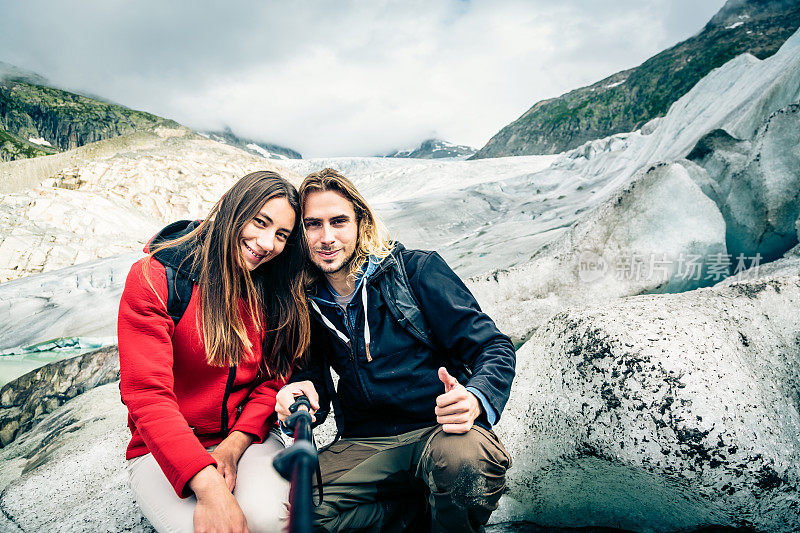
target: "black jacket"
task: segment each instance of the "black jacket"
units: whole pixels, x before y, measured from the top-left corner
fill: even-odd
[[[323,365],[329,364],[339,377],[338,394],[345,437],[390,436],[436,424],[435,399],[445,391],[436,373],[442,365],[465,386],[473,387],[483,394],[499,416],[507,401],[514,375],[515,355],[512,343],[480,309],[478,303],[464,284],[437,253],[405,249],[398,244],[391,256],[384,259],[366,280],[369,331],[371,339],[369,361],[365,350],[364,319],[361,290],[355,294],[350,305],[355,307],[355,323],[346,324],[342,308],[314,298],[319,309],[333,326],[349,338],[349,345],[327,326],[316,311],[312,310],[311,356],[307,368],[292,375],[291,382],[311,379],[320,395],[320,410],[317,414],[318,424],[323,421],[329,409],[329,397]],[[395,291],[389,286],[396,275],[395,263],[399,258],[403,261],[412,292],[428,326],[427,336],[433,346],[426,346],[402,317],[398,320],[396,302],[390,301]],[[324,291],[317,287],[312,297]]]

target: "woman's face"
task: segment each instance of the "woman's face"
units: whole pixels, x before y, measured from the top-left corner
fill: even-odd
[[[245,225],[240,235],[239,244],[243,267],[250,272],[280,254],[283,250],[295,224],[295,212],[285,197],[277,197],[269,200],[263,205],[258,214]]]

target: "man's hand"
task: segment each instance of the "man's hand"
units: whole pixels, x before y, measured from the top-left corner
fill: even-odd
[[[235,486],[238,461],[244,452],[253,440],[253,436],[239,431],[233,431],[210,453],[217,463],[217,471],[222,475],[229,490],[232,492]]]
[[[222,475],[210,464],[189,480],[189,485],[196,495],[197,499],[193,517],[194,533],[249,533],[245,517],[233,495],[228,488]]]
[[[438,376],[445,386],[445,393],[436,398],[436,404],[435,413],[437,417],[437,422],[443,426],[443,431],[447,433],[462,434],[468,432],[476,419],[482,412],[480,403],[476,397],[447,372],[446,368],[442,367],[438,369]]]
[[[313,415],[319,408],[319,398],[312,381],[300,381],[302,382],[291,383],[284,386],[278,393],[276,397],[276,405],[275,409],[281,422],[283,422],[291,414],[289,408],[298,396],[304,395],[308,397],[311,404],[312,421],[317,420]]]

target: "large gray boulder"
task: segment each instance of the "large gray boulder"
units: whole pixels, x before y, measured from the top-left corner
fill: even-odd
[[[524,520],[555,526],[606,526],[638,531],[666,532],[697,528],[708,524],[751,527],[759,531],[797,531],[800,527],[800,312],[800,265],[784,269],[781,276],[734,282],[681,294],[639,296],[592,307],[567,309],[544,324],[518,352],[518,372],[509,404],[497,429],[516,461],[509,475],[509,489],[494,520]]]
[[[124,454],[130,435],[125,424],[126,410],[120,401],[117,383],[112,383],[91,390],[75,398],[46,417],[31,431],[0,451],[0,461],[3,465],[0,478],[0,530],[11,532],[57,531],[62,532],[112,531],[153,532],[152,528],[138,510],[128,487],[127,474],[124,468]]]

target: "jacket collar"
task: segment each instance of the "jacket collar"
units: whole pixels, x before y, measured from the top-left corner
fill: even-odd
[[[358,276],[355,287],[355,294],[360,290],[362,283],[374,283],[390,268],[395,264],[400,253],[405,250],[404,246],[400,243],[396,242],[390,255],[382,259],[372,256],[369,257],[366,272]],[[309,292],[309,297],[322,304],[330,306],[335,306],[332,289],[324,276],[320,276],[313,284]]]

